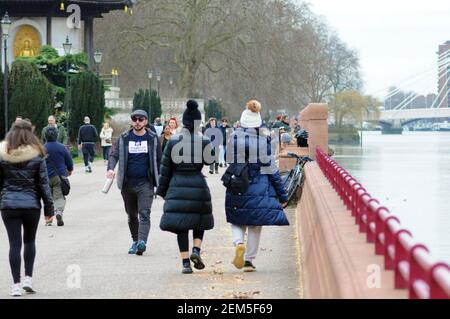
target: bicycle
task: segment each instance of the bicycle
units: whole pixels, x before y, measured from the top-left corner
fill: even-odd
[[[297,159],[296,164],[293,169],[292,169],[284,180],[283,185],[288,195],[288,204],[292,199],[293,195],[296,193],[297,189],[301,183],[303,178],[304,178],[303,171],[305,164],[312,161],[312,159],[308,157],[301,157],[294,153],[288,153],[288,157]]]

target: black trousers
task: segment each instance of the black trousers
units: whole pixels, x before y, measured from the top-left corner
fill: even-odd
[[[180,252],[188,252],[189,250],[189,233],[187,230],[186,232],[180,233],[177,234],[177,239]],[[203,240],[204,235],[204,231],[200,231],[194,230],[193,233],[193,238],[194,240],[197,239]]]
[[[82,150],[84,162],[85,166],[88,166],[90,161],[91,163],[94,161],[95,155],[95,144],[87,144],[83,143],[82,146]]]
[[[1,213],[8,235],[10,247],[9,254],[9,260],[14,283],[20,283],[21,265],[21,260],[22,238],[23,240],[24,246],[25,275],[32,277],[35,257],[36,253],[35,240],[40,217],[40,210],[3,210]],[[22,226],[23,228],[23,238],[22,237]]]

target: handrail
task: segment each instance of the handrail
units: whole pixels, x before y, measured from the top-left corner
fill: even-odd
[[[322,171],[355,219],[355,224],[359,226],[359,231],[366,234],[366,241],[375,245],[375,254],[384,256],[386,270],[394,270],[395,278],[394,284],[396,289],[409,289],[409,299],[450,299],[450,266],[446,263],[438,263],[433,260],[427,247],[414,241],[411,232],[403,228],[399,219],[390,213],[388,209],[382,206],[380,202],[369,194],[364,187],[343,168],[318,147],[316,151],[317,162]]]

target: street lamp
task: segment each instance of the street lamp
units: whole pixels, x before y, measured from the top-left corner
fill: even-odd
[[[69,110],[70,101],[69,103],[70,98],[68,94],[69,94],[69,63],[68,56],[71,52],[72,44],[69,40],[69,36],[66,36],[66,40],[64,44],[63,42],[63,47],[66,60],[66,107],[65,107],[67,115],[66,117],[67,125],[67,129],[69,137],[69,142],[70,140],[70,108]]]
[[[94,60],[96,64],[97,74],[98,77],[100,74],[100,65],[102,61],[102,57],[103,55],[100,49],[97,49],[94,54]]]
[[[8,71],[7,54],[7,40],[9,36],[9,31],[12,23],[8,15],[8,12],[5,12],[5,14],[0,23],[1,23],[3,43],[4,47],[4,96],[5,118],[5,138],[8,131],[8,95],[8,75],[9,69]]]
[[[151,121],[152,113],[152,86],[153,72],[152,70],[148,70],[147,73],[149,81],[150,88],[149,95],[149,100],[150,98],[149,105],[149,117],[150,117],[149,121]]]
[[[158,72],[156,78],[157,78],[158,86],[157,91],[158,95],[158,99],[160,96],[160,86],[161,76],[160,72]]]

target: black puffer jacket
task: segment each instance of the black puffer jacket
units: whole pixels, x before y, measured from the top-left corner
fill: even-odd
[[[160,226],[162,230],[177,233],[193,230],[203,231],[213,229],[214,223],[210,191],[204,176],[201,171],[204,165],[210,165],[214,159],[211,155],[209,159],[204,158],[203,154],[211,153],[212,149],[211,144],[208,138],[196,135],[191,135],[186,132],[179,135],[176,135],[168,141],[163,154],[161,164],[159,185],[156,193],[165,199],[164,209],[164,213],[161,219]],[[191,154],[182,160],[178,157],[171,158],[171,154],[174,147],[176,147],[174,153],[179,154],[178,150],[191,149]],[[183,150],[180,155],[186,154]]]
[[[30,146],[23,147],[7,152],[7,145],[5,141],[0,144],[0,210],[31,209],[41,209],[41,198],[44,203],[44,212],[45,216],[54,216],[54,207],[48,180],[46,163],[37,150]]]

